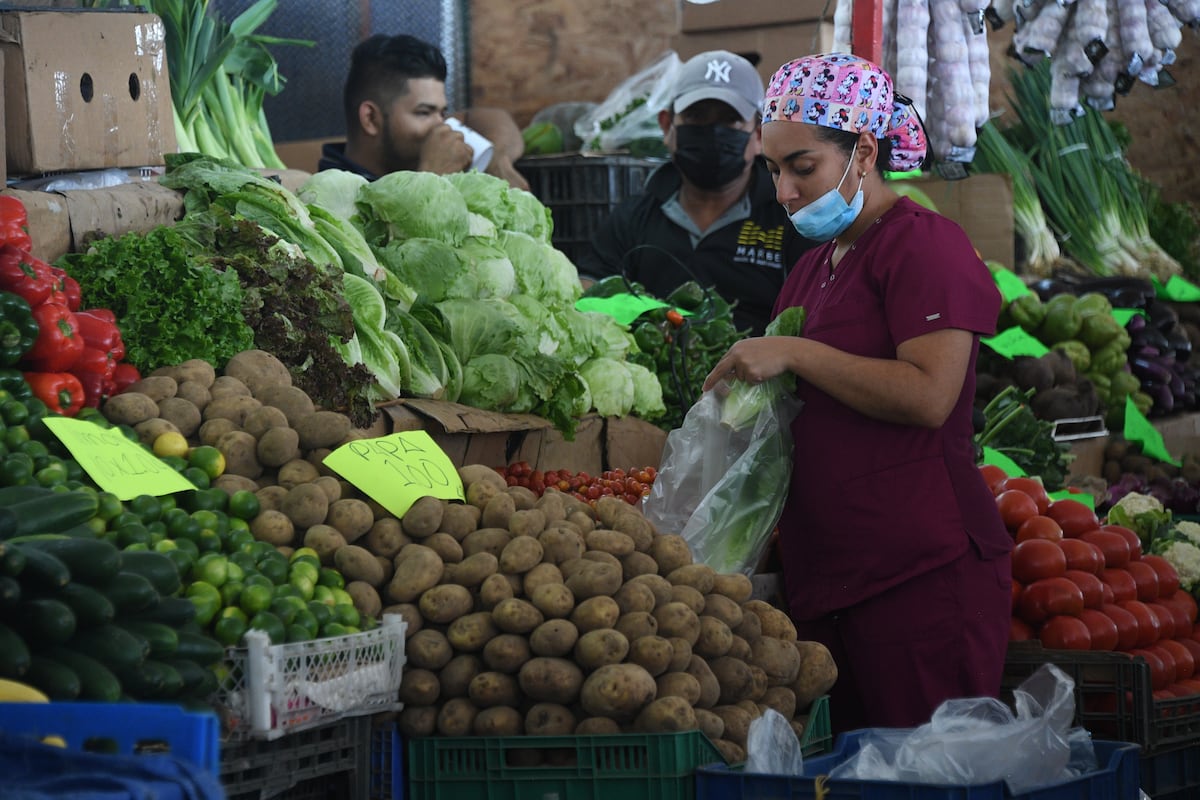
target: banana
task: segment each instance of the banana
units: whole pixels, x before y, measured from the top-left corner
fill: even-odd
[[[0,678],[0,702],[28,702],[49,703],[49,697],[33,687],[20,682]]]

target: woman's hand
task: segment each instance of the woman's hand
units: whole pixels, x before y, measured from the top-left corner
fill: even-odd
[[[792,370],[796,350],[801,341],[799,337],[783,336],[767,336],[741,340],[733,345],[717,363],[707,377],[703,386],[704,391],[710,390],[724,378],[735,378],[751,384],[757,384]]]

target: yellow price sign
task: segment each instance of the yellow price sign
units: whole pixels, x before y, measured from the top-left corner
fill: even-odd
[[[325,457],[322,462],[396,516],[401,518],[420,497],[431,496],[449,500],[465,501],[463,485],[455,466],[426,431],[405,431],[378,438],[357,440],[344,444]]]
[[[124,502],[142,494],[157,496],[196,489],[193,484],[143,446],[130,440],[117,428],[104,428],[90,421],[64,417],[45,417],[44,423],[60,440],[80,466],[102,489],[115,495]]]

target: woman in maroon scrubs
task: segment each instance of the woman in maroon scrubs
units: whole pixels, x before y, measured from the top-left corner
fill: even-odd
[[[796,374],[803,408],[793,424],[795,451],[791,488],[779,527],[787,599],[800,636],[829,646],[840,671],[829,704],[836,732],[866,727],[907,727],[927,722],[936,706],[948,698],[995,696],[999,690],[1011,614],[1009,554],[1012,544],[974,460],[971,419],[979,336],[993,334],[1001,300],[985,266],[958,225],[898,195],[883,180],[882,170],[910,170],[925,161],[926,139],[919,119],[880,67],[853,55],[834,54],[797,59],[776,71],[764,101],[762,144],[778,197],[801,235],[825,243],[805,253],[792,270],[774,310],[800,305],[808,311],[803,337],[759,337],[738,342],[717,364],[705,385],[709,390],[728,376],[756,383],[787,371]]]

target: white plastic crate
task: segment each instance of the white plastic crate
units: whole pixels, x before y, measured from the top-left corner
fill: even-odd
[[[214,702],[223,718],[225,731],[231,739],[275,739],[288,733],[330,723],[341,718],[401,709],[398,696],[405,656],[406,623],[400,615],[387,614],[378,628],[345,636],[274,645],[262,631],[247,631],[246,646],[226,650],[225,673]]]

